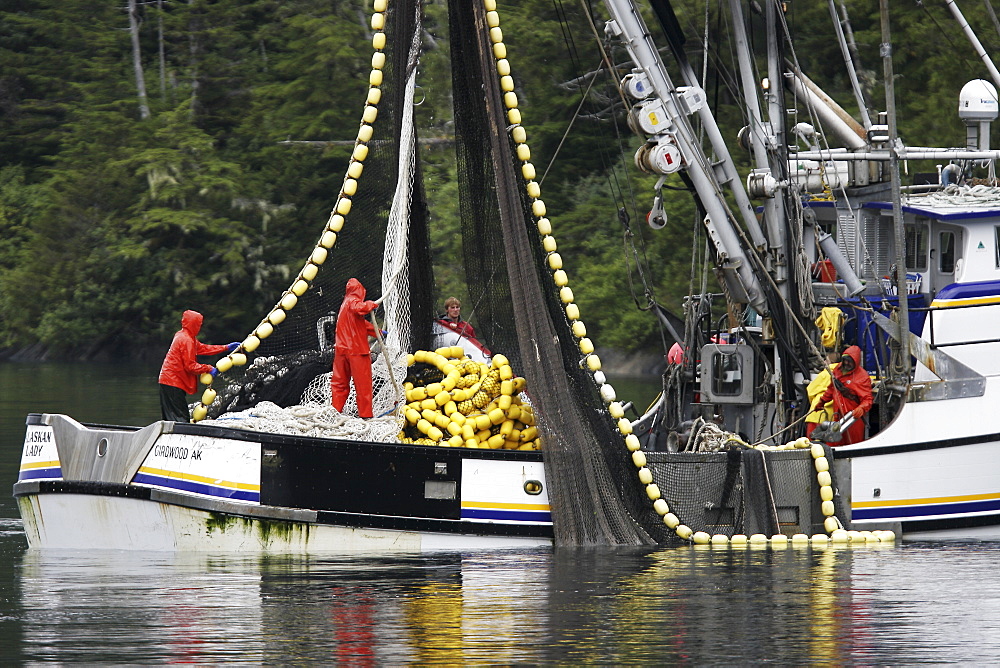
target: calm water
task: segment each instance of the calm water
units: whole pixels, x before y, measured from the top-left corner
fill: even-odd
[[[0,663],[193,663],[394,665],[399,664],[761,664],[896,665],[931,663],[978,665],[1000,663],[1000,543],[905,543],[898,547],[719,551],[711,549],[631,550],[547,550],[377,558],[242,558],[233,556],[27,550],[9,491],[0,500]],[[143,424],[157,418],[155,370],[85,365],[0,365],[0,481],[14,483],[25,412],[62,411],[86,421]],[[621,396],[647,402],[650,389],[614,382]]]

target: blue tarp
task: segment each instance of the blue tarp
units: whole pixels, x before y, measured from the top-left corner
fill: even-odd
[[[888,336],[876,323],[869,312],[847,307],[841,307],[848,319],[844,328],[844,345],[856,344],[861,348],[863,355],[863,365],[867,371],[873,372],[880,367],[887,366],[889,359]],[[922,331],[927,312],[913,310],[926,307],[926,300],[923,294],[908,295],[909,327],[910,331],[919,336]],[[889,317],[891,309],[899,304],[899,296],[886,296],[882,300],[871,302],[878,312]],[[861,305],[860,299],[851,298],[844,301],[855,304]],[[888,310],[882,305],[889,305]]]

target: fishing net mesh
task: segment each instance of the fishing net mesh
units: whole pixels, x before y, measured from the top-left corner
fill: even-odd
[[[360,176],[355,172],[357,191],[348,197],[343,191],[301,279],[312,263],[319,268],[304,294],[294,295],[294,283],[261,325],[273,330],[250,355],[247,366],[235,366],[220,378],[218,396],[209,408],[209,423],[280,433],[394,442],[402,424],[393,410],[406,401],[401,396],[408,352],[431,349],[434,283],[412,105],[420,33],[419,3],[391,3],[385,14],[385,61],[379,99],[365,108],[377,108],[377,120],[365,119],[373,131],[370,139],[357,143],[367,148]],[[449,5],[456,146],[465,272],[478,335],[494,353],[504,353],[516,374],[526,377],[528,401],[534,406],[544,441],[546,479],[556,541],[559,545],[662,544],[679,540],[654,511],[617,427],[606,409],[552,278],[536,230],[538,220],[526,191],[509,128],[482,4],[453,0]],[[768,463],[751,455],[678,453],[649,463],[672,508],[692,529],[731,534],[749,527],[775,526],[780,522],[774,501],[762,504],[749,499],[770,496]],[[348,278],[357,278],[368,288],[368,298],[384,297],[381,327],[389,332],[377,342],[373,356],[374,420],[357,418],[353,391],[342,413],[330,406],[330,379],[336,318]],[[685,456],[705,457],[699,477],[680,464]],[[714,514],[691,499],[718,499],[719,511]],[[350,199],[349,212],[340,210],[343,200]],[[332,232],[337,234],[336,244],[325,244]]]
[[[429,346],[432,315],[431,291],[434,282],[430,257],[426,207],[417,161],[412,99],[419,51],[420,11],[419,3],[392,3],[385,15],[385,62],[377,101],[369,94],[361,130],[371,127],[372,137],[355,145],[368,149],[363,158],[355,151],[350,167],[355,170],[356,192],[348,197],[342,189],[325,228],[303,272],[312,264],[319,268],[306,293],[296,297],[293,284],[262,322],[262,328],[274,328],[250,355],[247,366],[235,366],[220,377],[217,397],[209,408],[209,417],[246,428],[264,429],[276,432],[391,440],[400,427],[392,412],[402,402],[401,387],[406,374],[406,353]],[[380,327],[388,332],[373,349],[373,406],[377,421],[357,420],[354,388],[342,414],[332,409],[330,386],[336,318],[349,277],[360,280],[368,292],[367,299],[384,298]],[[349,212],[339,215],[343,200],[350,201]],[[335,243],[329,247],[330,234],[336,234]],[[376,119],[366,116],[377,110]],[[286,308],[288,298],[295,303]]]
[[[582,367],[583,358],[554,285],[535,231],[536,220],[521,178],[513,140],[508,136],[506,111],[500,89],[492,45],[487,38],[485,10],[479,3],[449,2],[455,118],[464,255],[469,294],[476,307],[478,325],[492,350],[505,353],[516,372],[525,376],[531,402],[536,407],[545,440],[546,475],[556,541],[560,545],[643,544],[666,541],[668,533],[645,496],[626,447],[603,403],[593,376]]]

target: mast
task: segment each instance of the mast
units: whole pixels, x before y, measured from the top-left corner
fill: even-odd
[[[910,375],[910,351],[909,338],[904,332],[908,331],[908,295],[904,247],[905,239],[905,231],[902,218],[898,147],[899,141],[897,132],[892,60],[892,51],[888,10],[888,0],[880,0],[880,16],[882,41],[880,50],[883,61],[883,71],[886,99],[888,134],[889,169],[891,181],[893,224],[895,240],[895,253],[897,292],[899,299],[900,325],[902,335],[900,336],[902,371],[903,376],[908,382]]]
[[[652,94],[639,107],[637,115],[651,140],[639,152],[653,153],[651,159],[661,165],[659,173],[668,174],[680,167],[685,167],[707,214],[704,223],[718,258],[718,263],[724,275],[738,279],[738,283],[727,280],[729,287],[746,293],[736,299],[749,303],[762,312],[767,312],[766,298],[741,239],[741,233],[725,202],[722,188],[714,166],[703,155],[687,115],[697,113],[705,107],[704,90],[689,86],[682,90],[673,84],[660,57],[644,22],[633,5],[627,0],[604,0],[612,18],[605,30],[623,41],[639,71],[646,77]],[[742,185],[737,181],[729,184],[734,189]]]

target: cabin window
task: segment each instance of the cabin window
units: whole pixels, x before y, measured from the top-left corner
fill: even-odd
[[[939,271],[942,273],[954,273],[955,269],[955,232],[944,231],[939,234]]]
[[[907,269],[920,270],[927,270],[928,235],[926,227],[922,225],[916,226],[908,224],[905,228],[905,261]]]
[[[720,352],[712,357],[712,391],[713,395],[732,396],[741,394],[743,387],[742,358],[738,352],[730,353]]]

